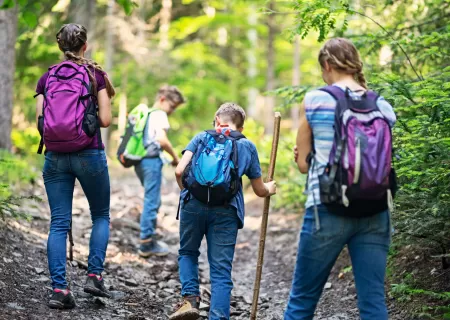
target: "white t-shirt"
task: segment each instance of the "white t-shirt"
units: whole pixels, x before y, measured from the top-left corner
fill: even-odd
[[[149,137],[154,138],[156,137],[156,132],[159,130],[164,130],[167,132],[170,128],[170,126],[166,112],[165,112],[161,110],[156,110],[152,112],[151,112],[149,116],[147,128],[148,128],[148,131]]]
[[[148,119],[147,127],[147,131],[144,137],[144,145],[147,146],[147,157],[154,157],[158,156],[161,151],[160,145],[157,139],[158,138],[157,134],[160,130],[164,130],[167,132],[170,128],[170,126],[166,112],[160,110],[156,110],[151,112]]]

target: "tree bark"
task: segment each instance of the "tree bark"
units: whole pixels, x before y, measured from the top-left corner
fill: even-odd
[[[112,70],[113,63],[114,49],[114,36],[113,31],[109,27],[106,31],[105,52],[105,64],[104,68],[106,73],[110,74]],[[110,132],[109,128],[102,128],[101,132],[102,136],[103,143],[105,148],[105,152],[107,155],[109,151],[109,144]],[[115,0],[108,0],[108,5],[106,21],[107,23],[113,18],[115,5]]]
[[[170,45],[169,38],[169,32],[171,19],[172,7],[172,0],[162,0],[162,7],[160,11],[160,26],[159,30],[160,38],[159,47],[160,49],[165,50],[169,49]]]
[[[293,67],[293,69],[292,86],[299,86],[300,84],[300,75],[301,77],[300,68],[300,40],[298,34],[295,38],[294,43]],[[292,125],[292,130],[296,130],[298,128],[299,122],[299,104],[294,104],[292,107],[291,111]]]
[[[86,27],[88,31],[88,47],[85,55],[87,58],[91,58],[94,50],[96,37],[95,26],[96,28],[96,10],[97,0],[72,0],[69,9],[70,15],[72,22],[80,24]]]
[[[13,93],[15,66],[15,45],[17,34],[17,7],[6,10],[0,10],[0,97],[0,148],[9,149],[11,148],[11,138],[13,99]],[[0,0],[0,5],[4,2]]]
[[[269,14],[267,18],[268,33],[267,52],[267,66],[266,87],[266,91],[271,91],[275,89],[275,56],[274,45],[276,29],[275,22],[275,14]],[[275,97],[271,95],[267,95],[265,99],[265,107],[264,111],[265,125],[265,134],[273,134],[273,114],[275,106]],[[271,11],[275,11],[275,1],[271,0],[269,4],[269,8]]]
[[[250,86],[248,90],[247,99],[248,99],[247,110],[248,115],[251,119],[257,117],[257,107],[256,103],[257,99],[259,93],[257,88],[253,86],[256,77],[258,73],[257,64],[257,44],[258,36],[256,27],[257,25],[257,10],[255,5],[250,5],[250,13],[248,16],[248,23],[250,27],[247,33],[247,37],[249,41],[250,45],[250,49],[248,50],[247,57],[248,64],[247,75],[249,80]]]

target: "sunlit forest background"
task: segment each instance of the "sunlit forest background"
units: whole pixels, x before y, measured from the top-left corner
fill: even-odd
[[[289,1],[241,0],[57,0],[26,1],[0,0],[0,114],[0,146],[3,150],[1,168],[0,214],[11,215],[19,200],[13,195],[18,185],[31,181],[39,174],[42,158],[35,155],[40,137],[35,127],[35,102],[33,98],[37,81],[48,67],[59,62],[63,57],[56,44],[55,35],[62,24],[70,22],[83,24],[88,30],[88,56],[100,64],[109,75],[117,91],[113,104],[114,123],[103,135],[111,162],[115,162],[115,153],[126,122],[126,113],[141,102],[152,104],[159,86],[165,83],[178,86],[188,100],[171,118],[170,139],[180,152],[196,132],[210,128],[215,110],[225,101],[234,101],[244,107],[249,116],[244,133],[258,146],[262,163],[267,166],[270,150],[274,111],[281,111],[283,118],[276,177],[281,188],[274,207],[285,210],[296,210],[302,207],[305,177],[300,174],[292,160],[298,117],[298,106],[306,89],[323,86],[317,56],[323,41],[333,36],[344,36],[351,39],[360,50],[370,87],[378,91],[393,105],[399,119],[395,130],[395,164],[401,188],[398,194],[394,216],[395,248],[414,243],[431,248],[434,257],[442,262],[442,268],[449,268],[450,226],[450,2],[446,0],[293,0]],[[413,295],[417,287],[407,282],[404,287],[397,287],[398,294]],[[444,305],[450,303],[447,285]]]

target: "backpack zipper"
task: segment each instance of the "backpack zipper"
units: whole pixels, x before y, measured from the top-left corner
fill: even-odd
[[[55,91],[49,93],[52,99],[53,97],[54,99],[54,95],[55,93],[64,92],[69,92],[76,93],[76,91],[67,89],[63,90],[59,90]]]
[[[361,165],[361,143],[360,138],[357,137],[356,140],[355,160],[355,169],[353,183],[354,184],[358,183],[360,175]]]
[[[208,187],[208,198],[207,202],[209,205],[210,199],[210,187]]]

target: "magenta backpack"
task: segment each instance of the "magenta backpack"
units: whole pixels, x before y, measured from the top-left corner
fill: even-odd
[[[45,143],[46,150],[50,151],[67,153],[80,151],[96,142],[93,140],[97,138],[97,147],[102,148],[101,139],[97,114],[97,99],[93,92],[93,87],[90,81],[88,71],[86,65],[79,65],[70,61],[65,61],[57,65],[50,67],[44,91],[43,113],[39,117],[38,122],[38,126],[41,137],[41,142],[38,151],[39,155],[42,151],[43,146]]]
[[[389,123],[380,111],[377,105],[378,95],[372,91],[367,91],[361,97],[351,96],[348,87],[345,91],[336,86],[327,86],[319,90],[329,93],[336,101],[335,118],[334,127],[335,131],[333,145],[330,153],[328,165],[323,173],[319,175],[320,200],[322,204],[338,207],[342,215],[357,216],[367,216],[379,212],[388,208],[392,209],[392,197],[396,190],[395,172],[392,167],[392,135]]]

